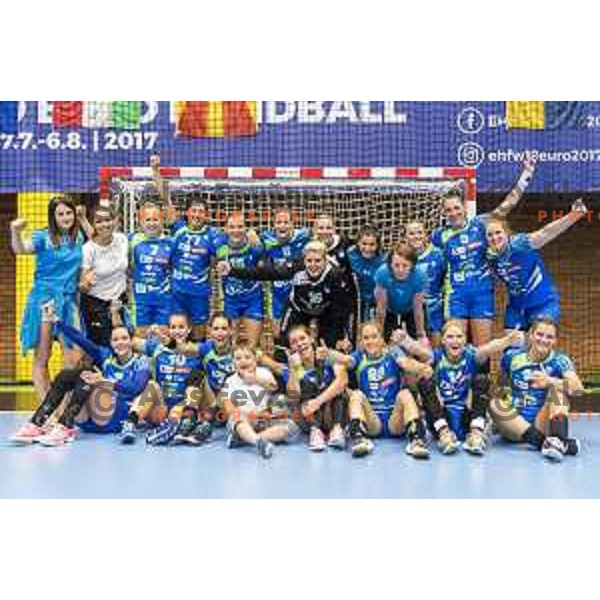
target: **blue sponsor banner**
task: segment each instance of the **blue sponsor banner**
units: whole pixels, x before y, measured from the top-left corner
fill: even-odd
[[[256,135],[239,137],[184,138],[176,135],[174,102],[142,102],[140,127],[134,130],[122,130],[94,125],[55,128],[52,124],[52,102],[22,101],[19,106],[17,131],[0,131],[0,191],[84,191],[95,187],[100,166],[147,166],[150,154],[159,153],[165,166],[458,166],[477,167],[480,191],[506,191],[516,178],[525,152],[534,152],[540,163],[531,191],[596,191],[600,189],[600,102],[587,102],[577,128],[545,130],[507,129],[505,102],[299,101],[263,101],[258,103],[258,131]]]

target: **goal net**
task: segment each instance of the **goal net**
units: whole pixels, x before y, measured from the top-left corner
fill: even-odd
[[[324,177],[326,170],[316,173],[322,177],[254,178],[250,176],[213,179],[195,177],[184,168],[162,168],[161,177],[167,182],[173,208],[168,217],[183,215],[191,197],[201,198],[207,206],[208,224],[221,228],[231,213],[241,212],[245,215],[248,225],[259,232],[272,227],[277,209],[286,206],[291,209],[296,227],[309,227],[320,213],[333,216],[338,232],[353,240],[367,224],[379,230],[384,247],[389,248],[403,236],[406,224],[413,220],[423,221],[429,231],[443,223],[443,198],[453,191],[458,191],[465,200],[470,213],[475,213],[475,179],[473,171],[466,169],[392,169],[393,177],[377,177],[377,169],[364,170],[370,177],[353,178],[339,176],[351,171],[336,169],[335,177]],[[115,204],[123,217],[123,228],[128,233],[136,230],[139,207],[149,199],[156,200],[158,196],[149,169],[114,169],[104,174],[104,200]]]
[[[469,213],[475,214],[475,174],[473,170],[457,168],[443,169],[298,169],[223,169],[161,168],[160,173],[171,202],[171,207],[164,206],[167,222],[183,216],[191,198],[201,198],[206,206],[207,224],[222,228],[229,215],[242,212],[249,227],[259,233],[272,227],[277,209],[286,206],[291,210],[295,227],[310,227],[315,218],[324,213],[333,217],[337,231],[350,240],[354,240],[364,226],[369,225],[379,232],[384,249],[389,249],[404,236],[406,224],[414,220],[423,221],[429,233],[443,223],[443,199],[451,192],[458,192],[465,200]],[[139,210],[146,201],[159,202],[159,195],[149,168],[103,169],[101,194],[104,202],[111,202],[122,216],[124,230],[129,233],[137,230]],[[222,284],[215,270],[212,278],[211,311],[223,310]],[[272,348],[272,329],[268,323],[263,336],[263,349]],[[265,283],[265,315],[270,314],[270,285]]]

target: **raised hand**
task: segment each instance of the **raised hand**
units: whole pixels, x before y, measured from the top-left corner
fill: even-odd
[[[525,334],[521,331],[517,329],[513,329],[515,330],[511,330],[507,336],[507,340],[511,346],[519,346],[523,344],[525,340]]]
[[[352,351],[353,347],[351,341],[347,338],[349,337],[345,337],[343,340],[339,340],[336,344],[336,349],[346,354],[348,354]]]
[[[525,176],[532,177],[536,169],[537,161],[532,155],[528,155],[523,162],[523,169]]]
[[[582,198],[580,198],[576,200],[575,201],[571,207],[571,211],[579,214],[583,216],[587,214],[587,208]]]
[[[14,220],[10,223],[10,227],[12,231],[17,232],[17,233],[22,231],[26,228],[28,224],[26,220],[21,218],[17,218],[19,219]]]
[[[391,341],[393,345],[401,346],[405,342],[408,337],[408,334],[405,328],[401,328],[393,331],[391,337]]]
[[[319,361],[324,361],[328,358],[330,350],[329,349],[325,343],[325,342],[322,338],[319,345],[316,350],[316,359]]]
[[[150,167],[154,170],[158,169],[160,167],[161,163],[160,155],[156,154],[150,156]]]

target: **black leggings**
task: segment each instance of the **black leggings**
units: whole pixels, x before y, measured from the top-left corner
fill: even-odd
[[[417,334],[413,311],[412,310],[405,313],[395,314],[388,311],[386,314],[384,325],[384,337],[387,343],[389,341],[393,332],[404,324],[409,335],[416,340]]]
[[[75,419],[93,392],[94,386],[88,384],[81,378],[81,374],[87,369],[63,369],[58,375],[52,384],[42,403],[34,414],[31,421],[36,425],[40,427],[44,425],[60,405],[67,393],[71,392],[71,396],[70,400],[58,422],[67,427],[73,427]]]
[[[315,320],[318,325],[318,337],[317,344],[322,338],[328,346],[332,348],[336,347],[337,342],[343,340],[346,336],[346,324],[339,314],[334,314],[333,311],[329,311],[320,317],[313,317],[297,311],[292,308],[288,308],[282,320],[282,330],[280,344],[288,347],[288,342],[287,337],[290,330],[297,325],[304,325],[308,328],[310,328],[311,321]]]
[[[83,321],[85,326],[86,336],[97,345],[106,346],[110,346],[112,330],[113,329],[110,311],[110,301],[105,301],[81,292],[80,297],[80,308]],[[124,293],[119,299],[125,308],[127,302],[127,298]],[[121,308],[121,320],[125,323],[125,309]]]

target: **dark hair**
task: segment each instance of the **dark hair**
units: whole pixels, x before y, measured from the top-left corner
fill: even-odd
[[[185,201],[185,205],[186,211],[193,206],[200,206],[207,211],[208,207],[208,203],[207,199],[201,193],[196,192],[186,195]]]
[[[111,333],[111,337],[114,332],[119,329],[125,329],[130,337],[132,338],[134,334],[133,330],[128,326],[124,324],[120,324],[118,325],[113,327]]]
[[[71,210],[72,210],[74,219],[73,224],[67,233],[70,240],[71,244],[75,244],[79,231],[79,227],[76,210],[76,207],[73,201],[63,196],[56,196],[51,199],[48,205],[48,230],[53,246],[59,246],[61,240],[62,232],[58,226],[56,219],[56,210],[60,205],[64,205]]]
[[[378,230],[374,226],[370,225],[366,225],[362,227],[357,236],[356,239],[357,244],[363,237],[368,236],[374,237],[376,241],[376,253],[379,254],[382,250],[382,243],[380,234]]]
[[[540,316],[534,320],[529,329],[530,332],[536,329],[541,325],[546,325],[553,326],[556,332],[558,333],[558,326],[555,320],[548,316]]]
[[[190,320],[187,314],[182,312],[175,312],[170,314],[169,319],[169,324],[174,317],[181,317],[185,319],[189,327],[190,321]]]
[[[418,257],[415,251],[411,248],[406,240],[400,240],[391,250],[387,258],[387,263],[390,268],[393,260],[393,256],[399,256],[403,258],[412,263],[413,267],[416,265]]]
[[[223,313],[219,312],[213,314],[210,318],[208,323],[209,327],[213,327],[214,326],[214,322],[218,319],[223,319],[227,321],[229,327],[232,327],[232,320]]]
[[[99,213],[109,216],[112,221],[115,217],[115,214],[111,207],[100,205],[96,205],[92,212],[92,225],[97,219]]]

